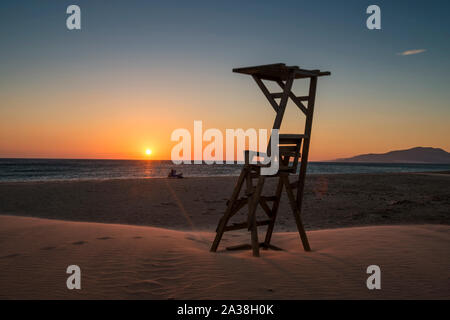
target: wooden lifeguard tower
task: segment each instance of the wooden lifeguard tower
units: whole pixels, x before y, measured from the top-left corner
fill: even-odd
[[[247,150],[245,156],[245,163],[231,197],[227,203],[227,208],[216,229],[216,236],[211,248],[212,253],[216,251],[224,232],[242,229],[248,229],[251,233],[251,245],[242,245],[226,248],[230,250],[253,249],[253,256],[259,256],[259,248],[269,249],[280,249],[270,244],[277,215],[283,187],[287,194],[301,240],[305,251],[311,251],[301,218],[301,213],[304,187],[310,142],[316,92],[317,81],[318,77],[330,75],[330,72],[323,72],[319,70],[307,70],[294,66],[290,66],[281,63],[232,69],[235,72],[252,76],[276,113],[273,129],[280,129],[288,100],[291,99],[306,116],[303,134],[279,134],[279,171],[273,175],[261,175],[261,169],[265,165],[251,163],[248,155],[252,153]],[[309,79],[309,92],[307,96],[296,96],[291,90],[295,79]],[[273,196],[262,196],[264,183],[266,178],[278,178],[277,187]],[[228,224],[229,220],[246,205],[248,206],[248,213],[247,222]],[[275,82],[281,88],[281,92],[271,93],[263,82],[263,80]],[[259,243],[258,238],[257,226],[268,225],[264,242]],[[266,220],[256,221],[256,210],[259,204],[268,217]],[[298,174],[298,180],[291,183],[288,178],[290,174]],[[244,193],[240,198],[241,191],[245,181],[246,189]],[[270,142],[269,144],[266,157],[270,152]],[[256,185],[252,184],[254,179],[258,179]],[[295,196],[293,189],[298,189]],[[298,164],[300,160],[300,170],[298,171]],[[264,156],[260,152],[258,156]],[[272,201],[272,206],[268,205]]]

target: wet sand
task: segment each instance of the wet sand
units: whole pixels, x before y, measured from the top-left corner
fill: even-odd
[[[211,177],[206,178],[120,180],[13,183],[0,183],[0,214],[27,216],[64,220],[114,223],[152,226],[180,230],[194,230],[213,231],[223,212],[238,177]],[[376,225],[421,224],[450,224],[450,174],[363,174],[341,175],[309,175],[306,182],[304,206],[302,217],[307,230]],[[295,224],[288,204],[287,197],[283,195],[275,231],[295,231]],[[274,192],[276,180],[271,179],[266,182],[264,193],[268,196]],[[234,220],[239,221],[245,217],[238,214]],[[264,216],[261,209],[258,214]]]

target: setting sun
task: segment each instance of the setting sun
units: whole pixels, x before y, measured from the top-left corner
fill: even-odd
[[[145,155],[151,155],[152,154],[152,150],[150,149],[146,149],[145,153],[147,154]]]

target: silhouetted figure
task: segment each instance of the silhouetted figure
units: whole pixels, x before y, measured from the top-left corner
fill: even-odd
[[[181,173],[177,174],[176,171],[177,170],[171,169],[168,175],[169,178],[183,178],[183,174]]]

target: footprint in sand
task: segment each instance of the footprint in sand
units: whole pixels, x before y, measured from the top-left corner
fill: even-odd
[[[98,240],[109,240],[114,238],[106,236],[104,237],[100,237],[96,239]]]
[[[144,238],[140,236],[137,236],[133,237],[133,239],[140,239]]]
[[[209,243],[209,241],[207,241],[207,240],[195,237],[195,236],[188,235],[184,237],[186,238],[185,239],[196,242],[202,244]]]
[[[19,254],[11,254],[9,255],[8,255],[0,257],[0,259],[4,259],[13,258],[21,255]]]
[[[88,242],[84,241],[76,241],[78,242],[74,242],[71,244],[76,245],[82,245]]]

